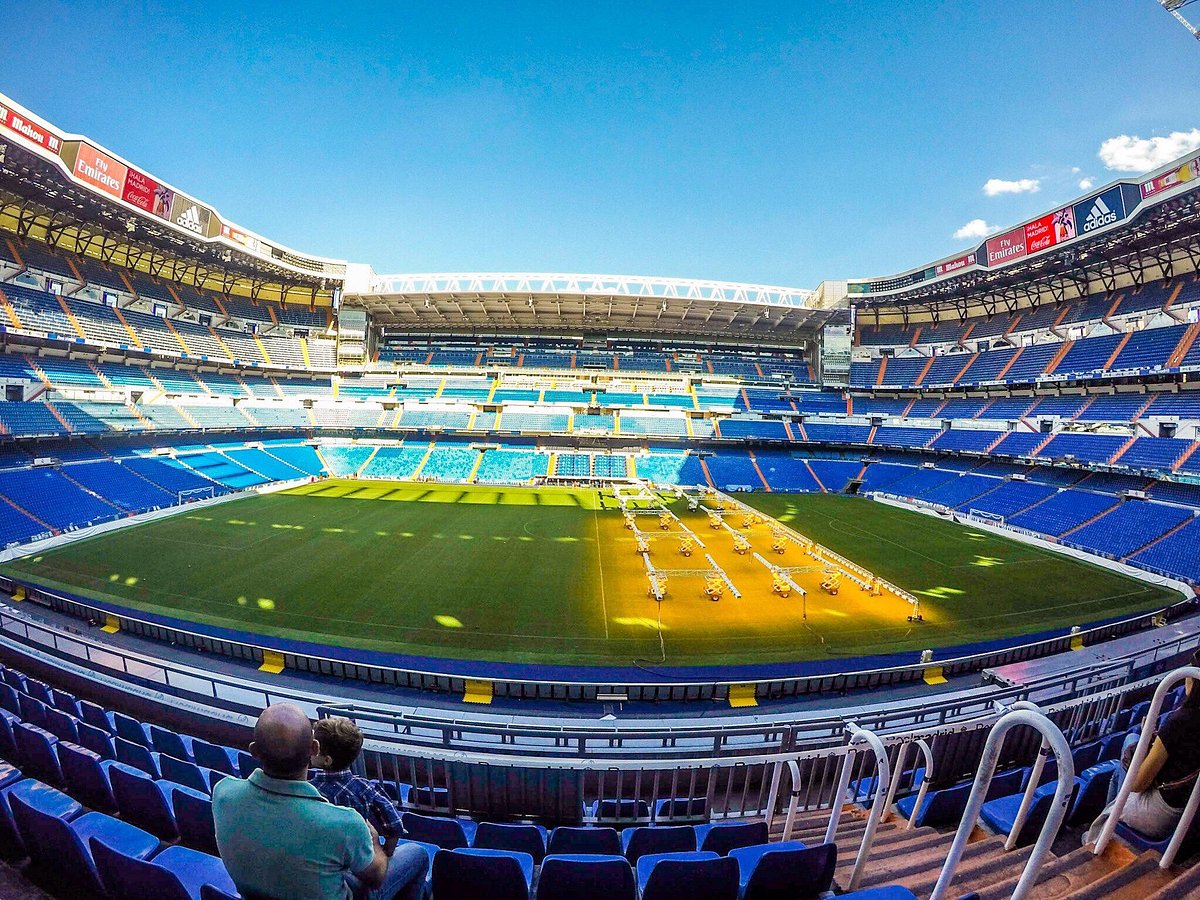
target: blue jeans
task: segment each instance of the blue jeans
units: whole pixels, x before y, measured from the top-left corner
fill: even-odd
[[[422,900],[425,894],[426,874],[430,864],[429,855],[423,847],[417,844],[401,841],[390,859],[383,883],[379,888],[368,890],[352,875],[347,875],[346,880],[356,900]]]

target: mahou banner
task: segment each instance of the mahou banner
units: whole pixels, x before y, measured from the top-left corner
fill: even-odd
[[[55,154],[59,153],[62,147],[62,140],[45,128],[32,122],[0,104],[0,128],[9,133],[14,134],[29,143]]]

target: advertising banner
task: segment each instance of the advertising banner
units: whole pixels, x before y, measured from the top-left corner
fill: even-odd
[[[170,213],[170,220],[179,226],[202,236],[207,236],[212,216],[211,211],[206,207],[177,192],[173,198]]]
[[[6,133],[15,134],[25,141],[57,155],[62,147],[62,140],[48,130],[28,120],[4,106],[0,104],[0,126]]]
[[[1115,185],[1097,196],[1074,205],[1074,216],[1079,234],[1085,235],[1124,219],[1126,215],[1126,209],[1120,185]]]
[[[1027,255],[1025,228],[1021,226],[987,241],[985,247],[988,266],[996,266],[1014,260],[1022,258]]]
[[[169,218],[174,192],[138,170],[129,167],[127,174],[123,196],[124,200],[148,213],[163,219]]]
[[[78,180],[94,188],[115,198],[121,198],[127,172],[127,167],[101,151],[82,141],[78,146],[73,172],[73,176]]]
[[[936,265],[934,268],[934,275],[939,276],[955,272],[975,264],[977,260],[975,251]]]
[[[251,250],[256,251],[260,249],[260,243],[258,239],[229,225],[222,223],[220,231],[222,237],[235,242]]]
[[[1140,189],[1142,199],[1148,198],[1177,185],[1191,180],[1200,174],[1200,160],[1192,160],[1176,169],[1141,184]]]
[[[1024,227],[1025,231],[1026,253],[1032,254],[1076,237],[1076,229],[1073,208],[1067,207],[1028,223]]]

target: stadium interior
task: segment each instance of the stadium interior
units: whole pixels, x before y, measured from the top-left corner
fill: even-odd
[[[133,168],[124,195],[96,190],[72,169],[85,152],[117,157],[0,97],[0,589],[0,847],[6,896],[237,897],[214,842],[211,791],[220,778],[249,775],[248,726],[269,702],[295,701],[313,717],[350,716],[368,735],[360,769],[402,806],[408,834],[430,853],[433,900],[461,897],[966,897],[1200,897],[1198,792],[1177,830],[1155,841],[1122,824],[1084,846],[1080,836],[1105,806],[1126,738],[1144,737],[1184,698],[1184,666],[1200,639],[1200,154],[1091,192],[1066,208],[1079,232],[998,262],[991,238],[973,253],[881,279],[823,283],[815,290],[608,275],[468,274],[378,276],[368,266],[300,254],[255,235]],[[600,567],[603,526],[639,549],[620,597],[599,577],[605,639],[610,605],[639,638],[636,652],[591,668],[566,655],[477,655],[435,635],[430,652],[337,640],[334,632],[260,629],[245,621],[138,605],[139,580],[117,566],[103,590],[37,574],[99,541],[123,540],[132,559],[156,546],[138,534],[263,498],[382,497],[418,487],[451,504],[509,489],[550,507],[553,491],[587,491]],[[996,628],[933,621],[954,607],[934,590],[914,598],[887,568],[863,569],[855,545],[891,539],[865,530],[831,550],[812,546],[797,523],[812,495],[842,495],[859,510],[887,506],[1000,547],[1027,547],[1149,593],[1065,610],[1048,619],[1007,611]],[[683,627],[669,616],[724,623],[745,550],[761,551],[762,581],[808,602],[783,638],[794,656],[669,657]],[[838,581],[848,585],[831,616],[894,601],[896,643],[838,656],[818,616],[837,599]],[[1071,570],[1029,566],[1017,600],[1053,610]],[[669,571],[651,548],[669,529],[693,560]],[[162,212],[133,191],[133,173],[170,195]],[[1000,559],[978,552],[972,564],[1007,578]],[[339,611],[336,579],[313,607]],[[462,625],[455,607],[436,618],[446,635]],[[262,596],[247,611],[267,621],[276,601]],[[1098,201],[1117,213],[1090,228]],[[393,503],[400,529],[416,503]],[[774,612],[751,629],[784,629]],[[700,580],[684,606],[684,578]]]

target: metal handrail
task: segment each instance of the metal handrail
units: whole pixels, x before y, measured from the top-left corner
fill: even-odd
[[[1023,707],[1006,712],[993,726],[986,742],[976,777],[965,810],[941,873],[929,900],[942,900],[946,897],[969,838],[977,820],[996,769],[1004,737],[1011,728],[1022,725],[1034,728],[1049,742],[1058,762],[1058,782],[1053,802],[1035,845],[1012,895],[1012,900],[1024,900],[1034,885],[1036,878],[1066,815],[1074,780],[1074,767],[1068,742],[1062,732],[1042,712]]]
[[[925,773],[918,791],[914,806],[907,823],[907,828],[912,829],[920,812],[933,776],[933,757],[932,750],[928,742],[923,737],[904,744],[898,753],[897,766],[897,771],[902,774],[905,755],[909,746],[915,746],[921,750],[925,764]],[[891,807],[900,780],[898,776],[893,782],[889,791],[887,808]]]
[[[1004,846],[1006,852],[1015,849],[1017,841],[1033,802],[1034,795],[1040,786],[1041,776],[1047,759],[1051,752],[1051,745],[1044,734],[1043,738],[1029,776],[1021,803]],[[1043,711],[1035,704],[1028,701],[1018,701],[1008,708],[1014,710],[1024,709],[1039,712]]]
[[[860,742],[867,743],[875,755],[877,770],[877,780],[875,794],[857,856],[848,882],[847,891],[856,891],[866,863],[872,850],[875,831],[887,806],[892,784],[891,770],[886,749],[877,735],[852,723],[847,723],[847,730],[851,736],[850,746]],[[845,788],[842,784],[842,790],[834,796],[834,814],[831,818],[831,829],[835,827],[836,816],[841,807]],[[849,754],[843,772],[849,774]],[[833,840],[827,832],[826,842]]]
[[[1096,856],[1102,854],[1111,840],[1131,792],[1133,779],[1148,755],[1150,747],[1158,730],[1157,721],[1167,693],[1178,683],[1188,678],[1200,681],[1200,667],[1185,666],[1168,673],[1159,684],[1150,703],[1135,752],[1126,776],[1111,807],[1093,851]],[[1170,841],[1160,860],[1160,868],[1166,869],[1171,866],[1200,806],[1200,778],[1198,778]]]

